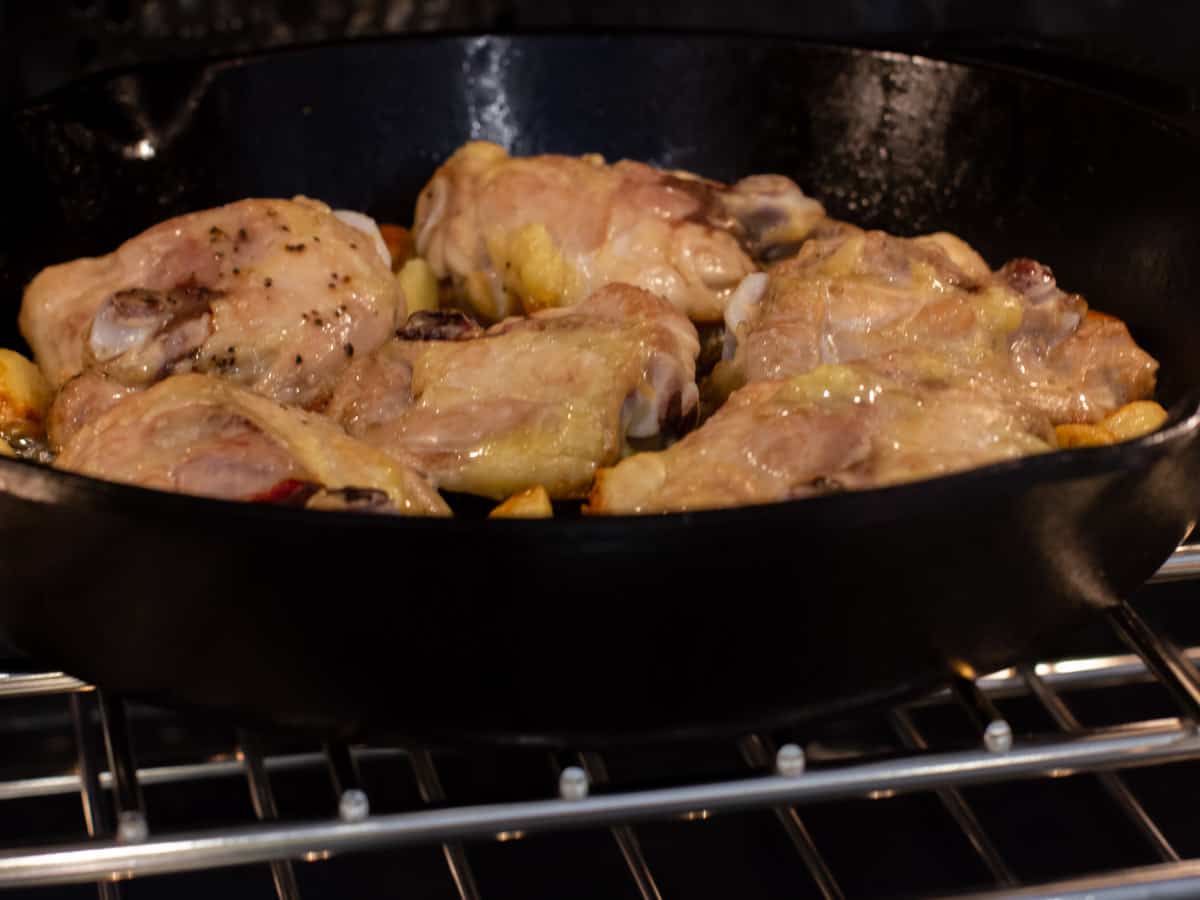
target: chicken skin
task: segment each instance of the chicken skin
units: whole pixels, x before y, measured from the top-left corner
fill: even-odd
[[[713,376],[717,388],[727,393],[741,384],[805,373],[820,365],[889,356],[891,367],[936,353],[941,364],[971,375],[970,384],[1049,415],[1053,423],[1096,422],[1125,403],[1152,395],[1158,363],[1136,345],[1121,321],[1089,311],[1083,298],[1059,289],[1049,268],[1026,258],[1012,261],[996,273],[964,242],[946,233],[907,239],[841,224],[830,236],[817,236],[805,243],[797,256],[740,284],[727,311],[727,356]]]
[[[211,372],[278,402],[314,408],[324,403],[354,353],[369,353],[388,339],[405,316],[405,300],[390,269],[387,251],[371,221],[357,214],[337,213],[315,200],[250,199],[168,220],[127,241],[107,257],[81,259],[45,269],[27,286],[20,315],[20,327],[45,375],[57,389],[82,371],[96,369],[126,387],[145,387],[173,373]]]
[[[202,496],[239,500],[302,502],[312,508],[361,508],[411,515],[446,515],[449,510],[430,483],[409,466],[344,434],[338,426],[318,415],[284,407],[214,376],[191,374],[171,377],[120,400],[71,433],[54,465],[101,479]]]
[[[1090,311],[1084,298],[1061,290],[1046,265],[1019,258],[994,271],[970,246],[948,233],[902,238],[837,222],[786,177],[759,174],[728,185],[639,163],[550,155],[514,159],[496,144],[466,144],[440,167],[421,195],[411,239],[418,254],[395,276],[388,247],[372,220],[309,200],[252,199],[171,219],[131,239],[107,256],[53,266],[38,275],[25,291],[19,323],[48,382],[38,416],[58,466],[102,478],[204,496],[416,515],[448,514],[438,489],[500,499],[536,497],[539,516],[553,499],[587,498],[589,514],[679,511],[779,501],[835,490],[894,484],[1054,449],[1115,441],[1158,427],[1167,414],[1151,402],[1158,367],[1119,320]],[[703,426],[697,374],[704,333],[707,362],[722,356],[706,382]],[[422,294],[411,318],[405,291]]]
[[[54,453],[60,453],[71,437],[89,422],[99,417],[130,395],[139,392],[142,388],[128,386],[96,369],[89,369],[68,381],[56,395],[50,407],[46,425],[48,447]]]
[[[923,478],[1054,449],[1055,435],[1047,418],[964,386],[940,380],[895,379],[883,374],[870,362],[820,365],[804,375],[754,382],[736,391],[704,425],[663,452],[638,454],[599,472],[585,512],[593,514],[632,514],[684,511],[784,501],[837,490],[873,487]]]
[[[541,484],[553,498],[584,496],[598,467],[617,462],[630,440],[652,440],[694,412],[697,399],[694,364],[700,347],[693,324],[667,301],[634,287],[613,284],[576,306],[506,320],[483,332],[458,314],[417,313],[399,338],[351,365],[329,405],[328,413],[364,442],[411,460],[440,487],[500,499]]]
[[[515,159],[495,143],[473,142],[462,147],[441,166],[419,197],[414,228],[417,251],[448,284],[452,295],[478,318],[491,323],[517,313],[577,304],[603,286],[619,282],[635,285],[668,299],[697,323],[720,323],[726,301],[736,285],[762,261],[793,249],[823,219],[823,208],[784,176],[755,175],[728,186],[681,172],[668,172],[628,159],[610,165],[598,156],[569,157],[554,154]]]

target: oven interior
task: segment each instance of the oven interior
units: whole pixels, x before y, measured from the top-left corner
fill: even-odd
[[[1195,604],[1200,553],[1185,548],[1137,595],[1038,665],[978,677],[904,706],[778,733],[595,752],[495,749],[424,751],[399,746],[322,744],[297,736],[238,732],[224,723],[125,701],[17,655],[0,660],[0,885],[10,897],[100,897],[673,897],[1012,896],[1166,897],[1200,894],[1200,843],[1192,797],[1200,779],[1200,620]],[[10,40],[28,49],[7,54],[6,89],[10,100],[93,68],[186,52],[215,51],[406,29],[579,24],[579,3],[540,20],[530,4],[497,0],[422,3],[297,4],[295,15],[272,3],[226,4],[47,3],[41,17],[3,21]],[[1184,63],[1175,64],[1175,87],[1039,53],[1039,40],[961,42],[974,55],[1113,79],[1186,115],[1194,109]],[[69,25],[57,44],[28,37],[56,13]],[[397,695],[421,686],[396,683]]]
[[[26,660],[7,659],[0,682],[0,888],[29,897],[464,897],[829,897],[1008,896],[1020,886],[1032,896],[1181,897],[1200,890],[1200,844],[1190,795],[1200,778],[1200,677],[1200,625],[1192,608],[1200,554],[1183,549],[1139,595],[1063,645],[1059,658],[970,680],[908,704],[819,725],[740,738],[581,752],[534,749],[421,750],[397,746],[322,744],[292,735],[255,734],[109,696],[62,673],[40,671]]]

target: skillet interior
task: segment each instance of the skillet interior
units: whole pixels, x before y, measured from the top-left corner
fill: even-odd
[[[0,620],[19,644],[100,683],[275,721],[351,730],[365,724],[422,738],[616,736],[799,716],[928,684],[952,667],[981,669],[1012,661],[1150,573],[1189,527],[1199,494],[1192,427],[1163,442],[1061,457],[1030,480],[1028,466],[1011,466],[914,487],[758,509],[630,522],[516,523],[389,523],[261,510],[103,486],[10,464],[0,469],[4,580]],[[0,288],[12,312],[0,321],[0,342],[13,345],[20,285],[45,263],[103,251],[164,216],[248,196],[305,193],[391,221],[408,221],[416,193],[439,160],[468,138],[498,139],[516,153],[601,151],[731,179],[756,170],[788,173],[841,217],[905,234],[946,228],[972,242],[992,262],[1028,254],[1052,263],[1061,283],[1126,321],[1163,364],[1160,397],[1186,411],[1185,389],[1200,384],[1200,308],[1191,299],[1199,280],[1196,147],[1146,111],[1047,80],[902,56],[769,40],[649,36],[630,38],[422,38],[320,48],[215,64],[178,64],[88,81],[14,114],[3,135],[6,186],[23,214],[5,219]]]

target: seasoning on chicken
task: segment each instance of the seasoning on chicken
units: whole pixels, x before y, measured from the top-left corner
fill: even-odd
[[[355,503],[406,515],[447,515],[449,509],[426,479],[401,461],[352,438],[322,416],[279,405],[214,376],[191,374],[170,377],[150,388],[126,397],[70,435],[55,465],[98,478],[202,496],[271,502],[294,502],[314,508],[356,508]]]
[[[45,269],[26,288],[19,323],[44,373],[57,389],[86,369],[95,369],[130,387],[146,386],[174,373],[211,372],[279,402],[314,408],[326,401],[352,350],[366,354],[385,341],[405,315],[404,297],[390,269],[387,250],[372,221],[358,213],[336,213],[320,202],[297,197],[294,201],[251,199],[170,219],[129,240],[108,256],[82,259]]]
[[[555,155],[514,158],[496,144],[475,141],[462,147],[445,162],[419,196],[414,229],[418,254],[428,261],[439,278],[448,280],[453,294],[477,316],[490,322],[518,313],[578,303],[608,283],[627,282],[667,298],[696,322],[720,322],[727,299],[740,280],[757,269],[756,261],[771,260],[795,248],[823,218],[823,208],[784,176],[756,175],[728,186],[683,172],[668,172],[628,159],[610,165],[597,155],[574,157]]]
[[[652,441],[693,413],[697,397],[694,364],[699,348],[695,328],[667,301],[626,284],[604,288],[580,305],[507,320],[482,333],[459,313],[415,315],[401,336],[351,366],[327,409],[356,438],[412,460],[442,488],[500,499],[541,484],[552,498],[584,496],[597,468],[617,462],[629,441]]]
[[[971,374],[973,385],[1048,414],[1054,422],[1095,422],[1127,402],[1151,396],[1158,364],[1135,344],[1121,321],[1089,311],[1083,298],[1058,289],[1050,269],[1029,259],[1014,260],[994,274],[970,247],[948,233],[907,239],[842,224],[828,236],[817,235],[805,243],[798,255],[763,274],[749,276],[739,287],[726,312],[728,359],[717,366],[713,380],[719,397],[742,384],[807,372],[819,365],[890,356],[891,366],[936,355],[940,366]]]
[[[820,365],[808,373],[787,378],[758,381],[741,388],[703,426],[663,452],[638,454],[599,472],[585,512],[596,514],[633,514],[695,510],[774,502],[811,496],[836,490],[875,487],[923,478],[1054,449],[1056,436],[1046,417],[960,385],[934,381],[891,379],[866,362],[838,365]]]

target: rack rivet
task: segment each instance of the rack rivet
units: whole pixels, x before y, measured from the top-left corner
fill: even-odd
[[[362,821],[368,817],[370,809],[368,796],[363,790],[356,788],[351,788],[342,792],[339,802],[339,816],[343,821],[352,822]]]
[[[562,770],[559,780],[559,793],[563,800],[579,800],[584,798],[588,795],[589,783],[587,774],[580,766],[568,766]]]
[[[987,750],[993,753],[1006,753],[1011,749],[1013,741],[1012,731],[1008,721],[1001,719],[997,719],[988,724],[984,733],[984,744]]]
[[[144,813],[136,810],[127,810],[120,813],[118,821],[117,834],[117,840],[124,843],[139,843],[145,841],[148,837],[148,824]]]
[[[791,777],[803,774],[806,767],[806,758],[803,749],[795,743],[787,743],[779,748],[776,755],[775,766],[776,770],[779,775]]]

